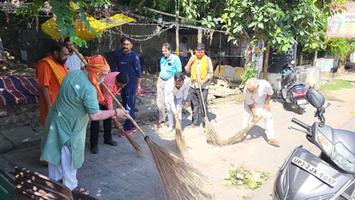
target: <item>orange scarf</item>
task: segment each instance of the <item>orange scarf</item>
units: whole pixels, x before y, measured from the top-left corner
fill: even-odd
[[[98,97],[99,102],[103,102],[105,99],[100,89],[99,84],[97,79],[97,75],[101,72],[106,72],[107,74],[110,70],[110,68],[106,60],[103,56],[99,55],[95,55],[97,56],[86,57],[87,61],[86,69],[88,72],[88,77],[90,81],[96,89]]]
[[[53,57],[51,56],[49,56],[42,59],[42,60],[48,63],[48,64],[52,70],[53,73],[57,80],[60,86],[68,71],[67,68],[60,64],[55,62]],[[63,70],[59,68],[63,68],[65,70]]]

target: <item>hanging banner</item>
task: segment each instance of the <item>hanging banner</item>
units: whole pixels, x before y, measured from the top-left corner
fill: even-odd
[[[340,38],[355,38],[355,2],[347,2],[344,4],[345,10],[340,14],[338,14],[333,16],[328,19],[328,26],[326,34],[327,37]]]

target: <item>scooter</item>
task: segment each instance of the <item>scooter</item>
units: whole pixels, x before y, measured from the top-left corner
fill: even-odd
[[[299,114],[303,114],[305,111],[305,107],[308,103],[307,99],[305,98],[307,90],[305,84],[300,82],[296,82],[296,72],[293,65],[294,61],[292,61],[291,64],[287,64],[283,69],[281,73],[281,84],[280,91],[278,92],[281,97],[282,98],[284,107],[288,110],[292,110]]]
[[[281,167],[278,173],[274,184],[273,197],[274,200],[355,200],[355,132],[345,130],[335,129],[329,126],[325,125],[325,120],[324,115],[326,107],[323,107],[325,100],[323,95],[315,89],[309,89],[306,95],[311,105],[316,108],[315,117],[318,117],[319,122],[315,122],[310,126],[299,120],[294,117],[291,121],[301,127],[303,130],[293,127],[289,128],[305,133],[307,139],[321,150],[320,156],[316,156],[306,149],[301,146],[297,147],[289,156],[285,163]]]

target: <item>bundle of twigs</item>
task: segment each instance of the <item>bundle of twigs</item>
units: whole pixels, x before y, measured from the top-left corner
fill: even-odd
[[[167,151],[152,141],[144,132],[134,119],[128,114],[127,117],[134,125],[142,135],[147,144],[149,148],[162,181],[165,193],[167,199],[172,200],[183,200],[204,199],[208,199],[211,197],[201,189],[202,185],[201,175],[193,168],[181,158]],[[111,96],[119,106],[121,109],[125,109],[123,106],[112,93],[108,90]],[[103,82],[102,84],[106,89],[107,87]],[[82,55],[77,51],[75,52],[80,55]],[[81,56],[82,60],[84,58]]]
[[[221,142],[217,134],[217,133],[214,128],[210,122],[208,118],[206,106],[205,100],[204,100],[202,91],[200,83],[200,81],[197,81],[199,89],[200,95],[200,100],[202,104],[204,113],[205,131],[207,138],[207,142],[212,144],[215,145],[221,145]]]
[[[182,134],[182,129],[180,121],[180,120],[176,115],[175,120],[175,131],[176,141],[177,149],[181,152],[186,148],[186,144]]]
[[[221,141],[220,140],[220,145],[230,145],[235,143],[241,141],[252,128],[262,119],[263,119],[263,117],[259,117],[251,123],[245,128],[239,131],[233,136],[225,140]]]
[[[157,168],[165,190],[165,194],[168,200],[181,200],[200,199],[204,199],[209,198],[209,195],[203,192],[201,188],[201,175],[181,158],[173,154],[168,152],[164,149],[152,141],[144,132],[133,118],[129,114],[127,117],[134,125],[142,135],[148,146],[152,155],[155,164]],[[123,105],[121,104],[113,94],[109,92],[112,97],[120,107],[122,109],[124,109]],[[103,82],[102,85],[106,88],[105,84]]]
[[[138,154],[138,155],[142,156],[142,149],[140,145],[135,141],[124,131],[122,131],[123,136],[127,138],[128,142],[131,144]],[[118,120],[116,119],[114,119],[114,123],[117,129],[118,128],[119,128],[118,124],[119,124]]]

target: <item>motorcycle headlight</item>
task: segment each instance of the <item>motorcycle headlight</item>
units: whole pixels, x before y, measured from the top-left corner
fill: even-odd
[[[317,138],[318,143],[325,154],[326,153],[330,158],[333,150],[333,144],[324,136],[322,132],[318,131]]]
[[[336,163],[339,167],[348,172],[355,173],[355,157],[351,152],[351,151],[346,148],[343,143],[340,142],[336,144],[335,143],[333,152],[331,156],[332,161]]]

